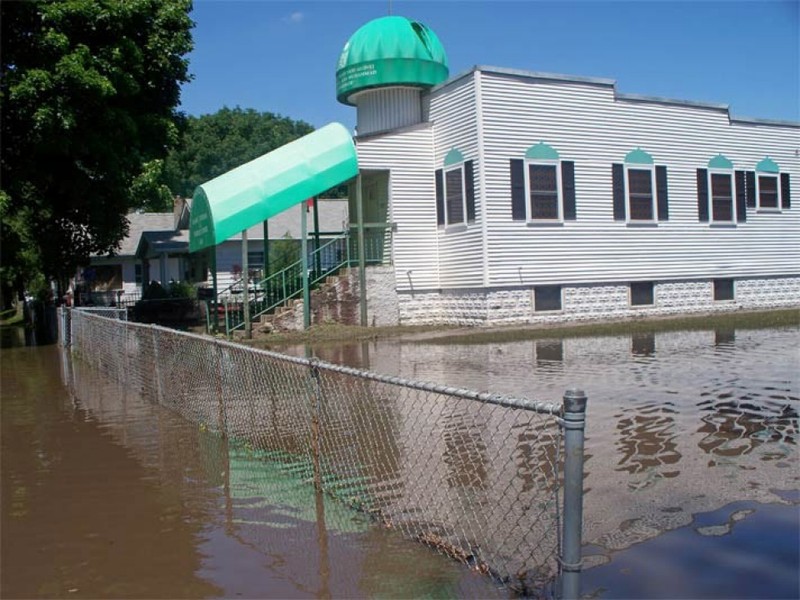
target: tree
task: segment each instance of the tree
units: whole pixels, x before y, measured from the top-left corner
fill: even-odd
[[[187,117],[181,141],[169,154],[164,165],[163,180],[176,195],[191,197],[197,186],[236,167],[288,143],[313,131],[313,127],[306,122],[298,121],[268,112],[259,112],[253,109],[231,108],[225,107],[215,113],[196,117]]]
[[[111,253],[128,229],[125,216],[134,205],[135,183],[145,187],[162,164],[156,163],[178,139],[176,119],[181,84],[189,80],[187,54],[192,46],[190,0],[41,0],[37,2],[0,2],[0,18],[2,22],[0,98],[2,113],[2,169],[0,173],[0,231],[3,251],[0,278],[3,286],[44,276],[64,281],[92,253]]]

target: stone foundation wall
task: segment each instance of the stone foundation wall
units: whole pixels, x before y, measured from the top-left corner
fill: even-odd
[[[425,325],[487,326],[514,324],[561,323],[699,313],[791,307],[800,307],[800,277],[783,277],[740,279],[734,281],[734,301],[717,301],[713,299],[713,280],[657,282],[653,287],[654,304],[647,306],[631,306],[628,284],[588,284],[562,287],[562,310],[541,312],[535,310],[535,297],[533,288],[512,289],[427,291],[422,293],[398,293],[395,288],[395,275],[392,266],[367,268],[367,285],[368,321],[370,326]],[[331,322],[353,325],[360,323],[358,270],[350,269],[312,292],[312,324]],[[269,320],[273,329],[302,329],[303,301],[297,300]]]
[[[468,326],[573,322],[626,318],[644,318],[653,316],[790,307],[800,307],[800,276],[740,279],[734,281],[734,300],[717,302],[713,298],[713,280],[660,282],[653,285],[654,304],[646,306],[631,306],[628,284],[591,284],[562,287],[562,309],[557,311],[536,312],[533,288],[502,290],[454,290],[450,291],[399,294],[399,321],[404,325],[443,324]]]

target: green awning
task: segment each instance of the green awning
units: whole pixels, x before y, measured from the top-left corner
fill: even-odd
[[[234,169],[197,187],[194,193],[190,221],[190,253],[221,243],[233,235],[269,218],[307,199],[320,194],[358,175],[357,155],[351,135],[342,124],[332,123],[324,127]]]

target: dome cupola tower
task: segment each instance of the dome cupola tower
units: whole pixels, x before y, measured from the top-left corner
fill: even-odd
[[[423,24],[400,16],[386,16],[369,22],[356,31],[345,45],[339,58],[337,69],[337,98],[339,102],[357,107],[358,134],[362,135],[414,124],[422,122],[421,92],[446,80],[449,73],[447,58],[443,46],[434,32]]]

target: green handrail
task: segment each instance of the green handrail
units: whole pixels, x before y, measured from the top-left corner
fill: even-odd
[[[302,277],[302,260],[298,260],[286,267],[250,285],[250,313],[252,320],[272,311],[290,300],[301,295],[303,290]],[[308,264],[312,266],[309,271],[309,285],[313,289],[328,277],[337,273],[344,268],[351,267],[357,263],[357,253],[356,237],[349,232],[345,232],[322,245],[309,254]],[[243,278],[235,281],[219,294],[225,305],[225,316],[226,333],[229,337],[232,332],[244,327],[243,306],[242,301],[231,305],[229,301],[231,293],[241,293],[233,290],[239,285],[244,290]],[[385,227],[377,231],[367,233],[365,252],[367,264],[380,264],[384,263]]]

